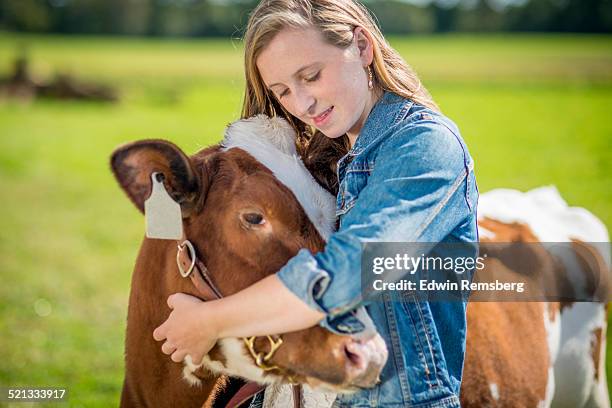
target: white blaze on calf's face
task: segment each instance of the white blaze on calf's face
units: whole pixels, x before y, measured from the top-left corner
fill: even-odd
[[[323,239],[327,241],[333,230],[335,219],[335,198],[320,186],[306,168],[295,150],[295,133],[285,120],[278,118],[269,118],[263,115],[253,117],[232,123],[226,130],[224,139],[222,143],[225,149],[238,148],[243,149],[271,171],[278,180],[292,191],[308,217]]]

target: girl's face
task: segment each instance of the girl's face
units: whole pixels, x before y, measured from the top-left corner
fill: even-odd
[[[371,40],[364,34],[364,29],[357,27],[354,32],[354,39],[348,48],[340,48],[326,42],[320,32],[314,28],[302,29],[282,29],[261,52],[256,62],[259,71],[265,85],[275,96],[287,111],[303,122],[316,128],[328,137],[336,138],[346,133],[353,144],[375,101],[374,93],[368,86],[368,75],[366,69],[372,62],[373,56]]]

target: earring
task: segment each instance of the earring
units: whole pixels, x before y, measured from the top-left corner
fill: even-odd
[[[367,68],[368,76],[368,87],[369,89],[373,89],[373,74],[371,69],[369,65]]]

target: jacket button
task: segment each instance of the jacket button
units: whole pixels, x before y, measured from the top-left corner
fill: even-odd
[[[348,325],[344,324],[340,324],[337,326],[337,330],[338,330],[345,333],[351,333],[352,331],[352,330]]]

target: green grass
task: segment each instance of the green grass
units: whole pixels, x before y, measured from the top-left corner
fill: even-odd
[[[123,339],[131,270],[143,232],[143,218],[118,189],[108,169],[108,157],[119,143],[142,138],[167,138],[191,153],[220,139],[226,123],[239,117],[242,88],[240,44],[227,41],[44,37],[0,34],[0,75],[6,75],[17,44],[28,43],[35,74],[50,78],[56,70],[67,70],[82,78],[100,80],[120,87],[123,101],[117,105],[45,101],[28,103],[0,100],[0,188],[2,192],[0,236],[0,385],[66,386],[69,390],[69,406],[104,407],[117,405],[123,376]],[[459,124],[475,159],[481,192],[497,187],[525,189],[553,183],[571,205],[586,207],[612,227],[612,125],[608,117],[612,100],[612,36],[495,36],[459,36],[392,38],[392,42],[415,67],[443,110]],[[609,371],[612,351],[608,350]]]

